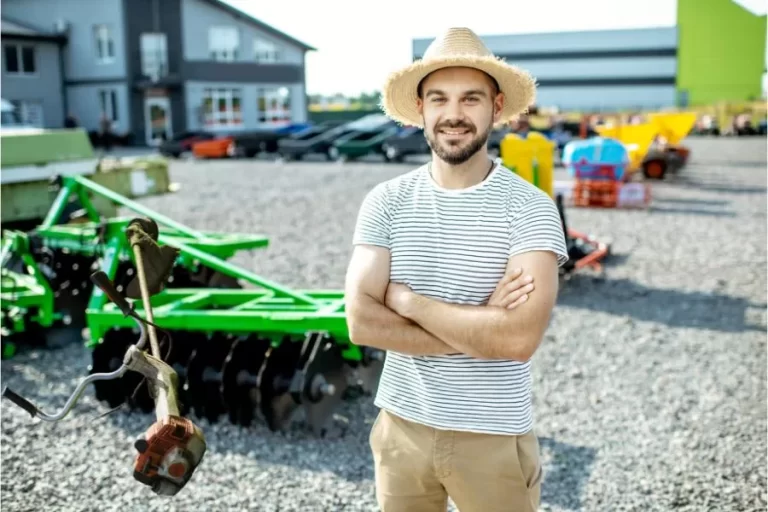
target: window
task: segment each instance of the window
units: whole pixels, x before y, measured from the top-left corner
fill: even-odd
[[[239,45],[239,33],[236,27],[211,27],[209,30],[209,51],[212,59],[218,61],[237,61]]]
[[[4,48],[5,69],[8,74],[19,75],[34,75],[36,72],[36,57],[34,46],[24,45],[6,44]]]
[[[262,63],[276,63],[280,61],[280,54],[278,48],[271,42],[258,39],[254,41],[254,47],[255,61]]]
[[[40,128],[44,128],[43,107],[42,101],[24,100],[12,100],[11,102],[14,107],[20,122],[23,125],[32,126]]]
[[[115,57],[115,48],[113,35],[109,26],[105,25],[98,25],[94,27],[94,36],[97,62],[104,64],[113,62]]]
[[[258,117],[259,123],[272,126],[289,124],[292,122],[290,92],[285,86],[280,88],[265,88],[259,89],[258,96]]]
[[[166,34],[162,33],[143,33],[141,39],[142,74],[149,77],[154,80],[164,76],[168,73],[167,42]]]
[[[107,118],[114,122],[118,122],[118,108],[117,95],[115,90],[100,90],[99,94],[100,114],[99,121],[102,115],[106,114]]]
[[[239,128],[243,126],[241,90],[237,89],[220,89],[205,89],[203,100],[203,122],[206,129],[229,128]]]

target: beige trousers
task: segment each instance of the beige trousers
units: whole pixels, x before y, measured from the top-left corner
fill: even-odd
[[[436,429],[401,418],[385,410],[381,410],[375,421],[370,434],[370,442],[375,464],[376,497],[382,512],[446,512],[449,495],[460,512],[533,512],[539,509],[542,472],[538,439],[533,432],[518,436],[484,434]]]

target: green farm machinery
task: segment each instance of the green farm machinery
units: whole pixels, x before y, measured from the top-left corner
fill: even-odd
[[[148,156],[125,158],[105,157],[95,152],[85,131],[81,129],[55,129],[49,130],[12,128],[4,127],[0,132],[0,184],[3,228],[29,229],[39,224],[50,208],[53,198],[49,192],[57,176],[84,176],[97,183],[130,198],[164,194],[175,191],[176,186],[170,180],[167,161],[162,158]],[[116,212],[115,204],[103,197],[94,197],[90,204],[103,215],[114,216]],[[65,209],[65,215],[75,212],[74,202]]]
[[[104,273],[140,316],[146,313],[135,280],[135,261],[128,235],[132,223],[139,222],[154,226],[157,250],[150,259],[151,270],[164,278],[150,298],[152,320],[163,337],[159,341],[163,360],[177,371],[182,408],[215,423],[222,415],[235,424],[248,426],[261,417],[271,430],[282,430],[291,422],[297,409],[304,408],[306,425],[314,432],[322,435],[342,400],[374,393],[385,355],[382,351],[352,344],[348,336],[343,290],[297,290],[266,279],[229,262],[237,251],[266,248],[269,239],[260,235],[210,233],[194,230],[155,212],[81,175],[60,178],[58,194],[44,221],[30,232],[5,230],[2,247],[2,320],[4,357],[12,355],[13,344],[48,343],[65,331],[91,349],[90,373],[109,372],[119,368],[127,349],[136,339],[135,324],[90,280],[96,271]],[[116,380],[94,382],[95,397],[111,408],[126,404],[130,409],[150,413],[155,405],[140,374],[130,373]],[[104,217],[91,205],[94,198],[106,199],[137,214],[137,218]],[[79,201],[80,217],[67,218],[63,214],[72,196]]]

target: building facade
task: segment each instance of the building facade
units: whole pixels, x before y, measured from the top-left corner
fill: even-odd
[[[529,70],[539,83],[536,106],[591,112],[647,110],[703,105],[719,102],[736,102],[755,101],[761,99],[766,50],[766,15],[757,15],[732,0],[677,0],[677,22],[675,26],[658,28],[486,36],[480,36],[490,50],[510,63]],[[413,59],[421,58],[432,38],[413,40]]]
[[[58,128],[63,126],[65,112],[62,69],[63,47],[66,40],[63,36],[39,30],[16,21],[4,18],[1,25],[2,29],[2,97],[14,106],[23,124],[39,127],[49,127]]]
[[[481,37],[489,50],[509,63],[528,70],[536,78],[538,85],[536,105],[540,107],[556,107],[562,110],[593,111],[597,112],[621,109],[634,110],[657,109],[676,105],[675,81],[677,60],[676,54],[677,28],[663,28],[485,36]],[[413,40],[413,58],[420,58],[432,39]]]
[[[152,144],[188,130],[235,131],[271,127],[290,122],[305,122],[307,114],[304,55],[313,48],[217,0],[25,0],[2,0],[3,15],[42,28],[49,28],[67,38],[62,50],[64,101],[67,110],[88,130],[97,130],[103,115],[110,119],[114,133],[131,135],[136,145]]]

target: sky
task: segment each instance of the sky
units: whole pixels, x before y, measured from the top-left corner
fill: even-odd
[[[480,35],[633,28],[661,27],[674,26],[676,22],[676,0],[473,0],[457,4],[460,8],[448,8],[446,0],[384,0],[376,3],[351,0],[314,0],[263,2],[251,0],[225,0],[231,5],[317,49],[306,56],[307,93],[330,95],[336,93],[351,95],[378,90],[389,72],[411,62],[413,38],[430,38],[449,27],[456,26],[468,27]],[[736,0],[760,15],[766,12],[766,0]],[[363,3],[372,10],[364,10]]]

